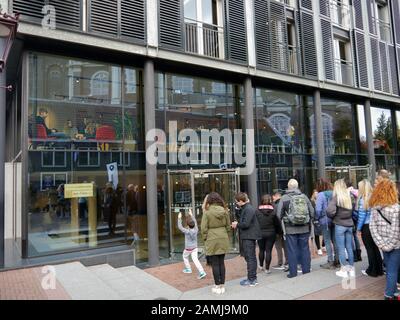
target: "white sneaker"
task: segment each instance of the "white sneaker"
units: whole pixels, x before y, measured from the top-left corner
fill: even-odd
[[[368,276],[368,275],[366,271],[367,270],[361,270],[361,272],[363,275]]]
[[[216,285],[211,289],[212,293],[219,294],[217,293],[221,291],[220,290],[219,286]]]
[[[352,265],[349,269],[349,276],[353,278],[356,276],[355,271],[354,265],[353,267]]]
[[[325,252],[327,252],[326,247],[322,247],[322,251]]]
[[[258,269],[261,271],[265,270],[264,269],[264,267],[260,266],[258,266]]]
[[[347,278],[348,278],[349,275],[348,274],[347,268],[342,266],[340,270],[336,272],[336,274],[338,277]]]
[[[271,274],[271,271],[268,269],[264,271],[266,274]]]
[[[224,285],[221,285],[220,288],[220,294],[224,294],[225,293],[225,289]]]
[[[321,249],[320,248],[317,252],[318,255],[321,256],[323,255],[323,253]]]

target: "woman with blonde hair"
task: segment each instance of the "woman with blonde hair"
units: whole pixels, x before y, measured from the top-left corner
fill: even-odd
[[[357,231],[361,234],[362,240],[366,249],[368,258],[369,265],[367,269],[362,271],[363,274],[373,277],[383,276],[383,264],[381,255],[379,249],[376,245],[372,237],[370,229],[371,211],[369,204],[370,197],[373,191],[371,184],[367,179],[363,179],[365,180],[360,181],[358,185],[359,192],[355,212],[357,216]]]
[[[352,217],[355,201],[354,197],[348,190],[344,179],[335,181],[332,199],[330,201],[326,213],[328,217],[332,219],[335,226],[335,236],[341,269],[335,273],[337,276],[345,278],[349,276],[354,278],[355,276],[353,244],[352,246],[353,238],[353,229],[354,225]],[[346,250],[348,257],[348,263],[346,260]]]
[[[398,271],[400,267],[400,207],[398,203],[398,193],[395,183],[387,179],[379,181],[374,190],[369,201],[369,205],[371,209],[371,214],[370,229],[372,237],[377,247],[383,251],[384,259],[386,267],[386,287],[384,296],[385,300],[400,300],[399,295],[399,290],[396,284],[398,280]]]

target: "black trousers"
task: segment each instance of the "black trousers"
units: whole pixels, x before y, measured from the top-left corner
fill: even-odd
[[[212,269],[215,285],[221,285],[225,284],[225,273],[226,273],[224,261],[225,256],[224,254],[222,255],[218,255],[208,256],[209,259],[211,263]]]
[[[272,233],[267,235],[260,240],[257,241],[259,248],[259,264],[262,268],[264,265],[264,260],[265,262],[265,269],[269,270],[272,258],[272,250],[276,240],[276,233]]]
[[[244,255],[244,257],[247,263],[247,273],[248,279],[249,281],[253,281],[257,279],[257,268],[256,247],[256,240],[249,240],[243,239],[245,240],[242,240]]]
[[[375,277],[383,275],[383,265],[382,258],[380,252],[373,239],[370,231],[369,224],[365,224],[362,229],[362,240],[365,246],[367,253],[369,265],[366,271],[367,274],[372,277]]]

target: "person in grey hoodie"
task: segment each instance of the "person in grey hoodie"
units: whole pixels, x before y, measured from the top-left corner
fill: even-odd
[[[311,268],[311,257],[309,245],[310,232],[311,228],[311,223],[314,218],[314,209],[309,199],[298,188],[298,183],[295,179],[291,179],[288,183],[288,189],[279,203],[277,210],[277,216],[282,223],[287,251],[289,266],[289,271],[288,278],[292,278],[297,276],[298,269],[297,268],[298,264],[301,264],[303,274],[309,273]],[[290,208],[294,208],[293,201],[295,200],[301,203],[298,207],[304,210],[305,219],[303,223],[294,224],[293,222],[290,222],[289,215],[291,215]]]
[[[185,266],[183,273],[192,273],[191,267],[189,261],[189,256],[191,256],[194,263],[199,272],[198,279],[205,278],[206,274],[201,264],[198,259],[198,244],[197,242],[198,228],[196,219],[193,216],[191,209],[189,209],[189,213],[190,219],[187,224],[188,224],[188,228],[184,228],[182,224],[182,213],[179,213],[178,218],[178,227],[185,235],[185,248],[183,252],[183,259]]]

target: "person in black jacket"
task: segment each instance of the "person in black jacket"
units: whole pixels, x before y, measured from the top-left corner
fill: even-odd
[[[258,284],[257,279],[257,269],[256,246],[256,240],[262,239],[261,232],[255,210],[251,204],[246,193],[239,192],[235,197],[236,205],[241,208],[240,221],[236,221],[232,222],[232,228],[234,229],[238,228],[240,231],[240,240],[242,242],[244,257],[247,263],[247,267],[248,277],[239,283],[243,286],[255,286]]]
[[[256,212],[256,214],[260,227],[261,231],[262,239],[257,241],[259,248],[259,268],[265,271],[266,274],[270,274],[270,267],[272,256],[272,250],[276,240],[277,235],[280,229],[280,223],[275,213],[271,195],[264,195],[261,200],[261,204]],[[264,260],[265,262],[265,268],[264,265]]]

